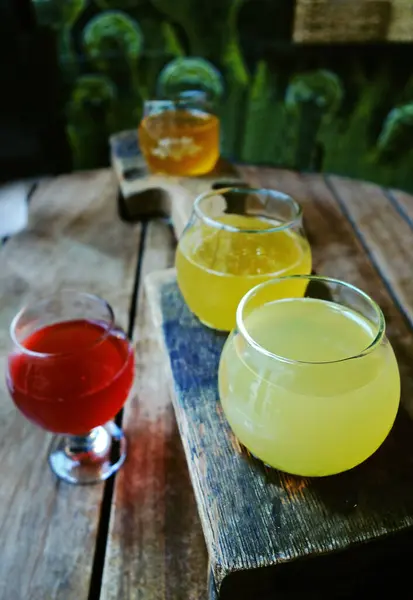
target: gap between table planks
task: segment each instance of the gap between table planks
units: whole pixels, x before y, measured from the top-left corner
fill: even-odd
[[[135,394],[124,408],[123,425],[129,441],[129,458],[116,477],[101,594],[102,600],[201,600],[206,596],[207,574],[207,555],[183,451],[166,384],[163,359],[151,319],[148,303],[141,286],[138,299],[138,310],[135,331],[137,368]],[[164,222],[154,221],[148,224],[145,237],[141,279],[153,271],[168,267],[173,263],[175,243],[172,232]]]
[[[63,287],[72,287],[98,294],[107,299],[114,307],[118,321],[123,327],[128,327],[128,313],[135,277],[137,255],[141,227],[124,224],[117,217],[115,180],[109,169],[58,177],[40,184],[30,203],[30,224],[26,231],[10,239],[0,250],[1,269],[0,274],[0,394],[0,471],[2,479],[0,490],[0,522],[2,546],[0,564],[0,599],[5,600],[50,600],[86,600],[89,590],[103,489],[102,485],[79,487],[57,482],[49,470],[47,459],[50,436],[26,421],[15,409],[8,395],[4,382],[5,356],[8,346],[8,329],[10,321],[20,306],[30,300]]]

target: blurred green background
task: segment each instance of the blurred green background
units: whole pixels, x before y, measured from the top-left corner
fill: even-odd
[[[215,101],[222,123],[222,154],[233,160],[308,170],[320,170],[368,180],[413,191],[413,151],[411,143],[413,131],[413,44],[398,44],[313,46],[295,44],[291,41],[294,4],[291,0],[142,0],[33,0],[38,22],[52,29],[58,37],[58,57],[64,96],[66,131],[72,151],[74,168],[91,168],[108,164],[108,136],[115,131],[136,127],[141,117],[142,104],[145,99],[168,93],[173,88],[187,85],[207,89]]]

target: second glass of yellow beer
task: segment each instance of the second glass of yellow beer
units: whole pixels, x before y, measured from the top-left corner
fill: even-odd
[[[215,190],[202,194],[195,202],[192,216],[179,241],[176,258],[177,280],[185,301],[193,313],[206,325],[217,330],[230,331],[235,325],[236,309],[241,299],[252,287],[274,277],[296,274],[307,274],[311,272],[311,251],[302,226],[302,211],[300,205],[291,197],[275,190],[240,187]],[[303,282],[292,280],[290,285],[295,296],[303,294],[306,286]]]

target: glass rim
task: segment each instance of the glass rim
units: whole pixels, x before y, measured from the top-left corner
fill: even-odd
[[[24,354],[39,358],[62,358],[76,355],[95,347],[103,342],[107,338],[114,327],[115,323],[115,317],[113,309],[108,302],[99,296],[91,293],[81,292],[68,288],[64,288],[58,292],[45,297],[37,301],[30,302],[22,307],[13,318],[9,328],[9,335],[14,345]],[[109,320],[103,333],[90,345],[84,346],[77,351],[67,352],[41,352],[32,350],[25,347],[17,338],[15,333],[17,324],[19,320],[25,312],[37,305],[50,301],[59,296],[66,294],[71,294],[88,298],[93,300],[104,306],[108,310]],[[56,322],[69,322],[75,319],[63,319]]]
[[[295,199],[281,191],[269,188],[251,187],[239,185],[241,186],[232,186],[209,190],[199,195],[195,200],[193,206],[193,210],[197,217],[207,224],[218,229],[222,229],[233,233],[262,234],[272,233],[289,229],[293,226],[299,224],[303,213],[301,205]],[[269,193],[275,196],[278,200],[286,201],[291,204],[295,212],[294,218],[284,222],[279,225],[265,229],[244,229],[223,223],[205,214],[200,205],[202,201],[209,197],[222,195],[228,192],[245,193],[245,191],[260,194],[265,193]]]
[[[170,106],[175,104],[173,99],[148,99],[143,101],[144,108],[146,107],[150,107],[154,106],[155,107]]]
[[[363,357],[371,353],[382,341],[384,337],[386,325],[384,316],[382,311],[378,304],[366,293],[356,286],[347,282],[329,276],[297,274],[299,275],[292,275],[276,277],[257,285],[249,290],[242,298],[237,308],[236,315],[236,327],[246,341],[250,345],[259,352],[275,360],[289,364],[306,365],[325,365],[339,363]],[[305,361],[292,359],[279,355],[268,350],[256,341],[250,334],[245,326],[243,313],[246,305],[253,295],[265,288],[286,280],[300,280],[304,280],[325,282],[337,284],[351,290],[365,299],[373,309],[378,318],[378,330],[374,338],[370,344],[359,353],[341,359],[324,361]]]
[[[206,92],[193,90],[191,91],[187,91],[187,95],[179,94],[176,96],[168,98],[158,98],[144,100],[143,105],[144,111],[153,109],[155,110],[172,109],[176,110],[187,109],[187,105],[191,103],[195,105],[191,110],[206,111],[206,107],[208,103],[208,97]],[[192,96],[189,95],[190,92]]]

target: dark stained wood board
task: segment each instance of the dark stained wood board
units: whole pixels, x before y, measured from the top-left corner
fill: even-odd
[[[413,342],[410,322],[412,311],[409,271],[413,260],[411,222],[405,217],[410,213],[413,199],[405,194],[339,178],[297,174],[286,171],[241,167],[240,172],[250,184],[276,188],[294,196],[304,206],[305,224],[312,246],[316,272],[340,277],[361,287],[376,299],[383,308],[388,324],[388,333],[399,361],[402,375],[402,408],[392,433],[379,452],[362,466],[344,475],[320,480],[306,480],[268,470],[243,456],[219,409],[214,374],[223,340],[200,326],[190,315],[180,299],[171,272],[154,275],[148,279],[148,287],[157,326],[162,328],[172,363],[175,391],[173,399],[216,581],[223,597],[251,598],[250,580],[238,571],[276,563],[283,566],[283,573],[278,567],[277,584],[280,592],[290,590],[294,580],[296,593],[308,591],[310,583],[319,589],[314,597],[356,597],[350,588],[353,583],[362,595],[368,591],[359,584],[364,579],[371,588],[371,572],[380,586],[386,576],[391,577],[410,541],[410,529],[413,524],[413,429],[407,414],[412,414],[412,388]],[[262,577],[253,580],[253,593],[272,594],[275,577],[268,570],[260,569]],[[296,570],[286,565],[294,557],[318,554],[328,556],[316,567],[304,560]],[[346,548],[346,559],[331,561],[327,554]],[[333,582],[341,582],[343,595],[332,595]],[[195,360],[194,348],[204,353],[200,360]],[[379,544],[357,545],[368,540],[379,540]],[[397,532],[395,541],[384,536]]]
[[[243,183],[236,168],[222,162],[213,172],[202,177],[168,177],[160,175],[146,175],[132,182],[128,182],[127,189],[130,195],[121,197],[121,203],[126,219],[130,216],[132,220],[140,217],[161,215],[170,217],[177,237],[179,237],[188,221],[191,214],[194,201],[200,194],[215,189]],[[126,186],[121,182],[121,193]]]
[[[138,149],[136,130],[127,130],[111,137],[111,163],[119,184],[119,204],[121,217],[128,220],[158,216],[166,216],[171,218],[177,237],[181,234],[190,216],[194,200],[202,193],[218,187],[228,187],[241,181],[237,167],[221,158],[212,172],[202,176],[192,177],[173,177],[160,174],[153,174],[148,171],[144,160]]]
[[[102,586],[101,600],[200,600],[205,597],[207,581],[207,556],[194,497],[167,386],[163,360],[147,299],[141,286],[139,295],[134,338],[136,342],[136,392],[124,408],[123,427],[128,439],[128,459],[116,478],[112,506]],[[158,269],[168,267],[173,263],[175,244],[173,233],[164,221],[151,221],[145,230],[141,271],[141,278]]]
[[[0,516],[1,539],[0,562],[0,599],[5,600],[86,600],[89,593],[103,490],[103,485],[79,487],[57,482],[46,463],[50,436],[25,420],[15,408],[6,390],[4,379],[9,324],[16,311],[28,301],[66,286],[99,294],[112,304],[119,323],[127,328],[129,306],[133,290],[141,227],[122,223],[117,217],[116,182],[110,169],[58,177],[40,184],[30,201],[30,219],[28,229],[7,241],[0,249]]]

